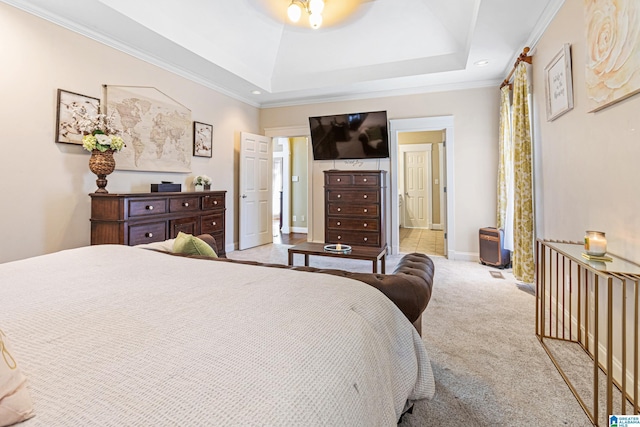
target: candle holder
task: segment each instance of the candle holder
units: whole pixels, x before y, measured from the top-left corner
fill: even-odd
[[[586,231],[586,234],[584,238],[584,247],[586,254],[594,256],[603,256],[606,254],[607,246],[607,241],[604,232],[596,231]]]
[[[348,253],[352,250],[351,246],[343,244],[329,244],[324,246],[324,250],[327,252],[338,253]]]

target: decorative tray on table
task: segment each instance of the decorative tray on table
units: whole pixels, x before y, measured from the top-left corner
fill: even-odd
[[[328,244],[324,246],[324,250],[327,252],[336,253],[347,253],[351,252],[351,246],[342,244]]]

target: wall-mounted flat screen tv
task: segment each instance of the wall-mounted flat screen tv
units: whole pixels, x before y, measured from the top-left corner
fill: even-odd
[[[309,119],[314,160],[356,159],[377,158],[389,158],[389,149],[387,125],[387,114],[385,110],[377,112],[370,112],[311,117]]]

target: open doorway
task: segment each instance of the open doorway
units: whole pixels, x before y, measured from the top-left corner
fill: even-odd
[[[307,208],[308,204],[307,197],[308,166],[307,161],[307,137],[273,137],[273,164],[272,207],[273,215],[272,219],[273,243],[280,244],[293,245],[307,241],[307,223],[308,219]]]
[[[274,239],[282,232],[283,222],[283,202],[284,204],[283,195],[283,156],[279,153],[275,151],[275,147],[274,145],[273,162],[272,208],[273,218],[272,216],[273,225],[273,231]]]
[[[391,181],[397,184],[391,186],[391,253],[410,252],[419,252],[449,257],[453,255],[454,234],[453,179],[453,116],[448,116],[390,120],[390,143]]]
[[[420,252],[428,255],[445,256],[444,241],[444,228],[442,221],[444,216],[443,173],[443,146],[445,134],[443,130],[427,131],[403,132],[398,133],[398,147],[399,151],[398,162],[399,212],[399,246],[402,253]]]

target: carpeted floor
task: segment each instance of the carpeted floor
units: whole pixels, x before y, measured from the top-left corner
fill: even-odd
[[[436,380],[436,395],[433,400],[417,402],[412,413],[404,416],[400,427],[449,426],[591,426],[590,422],[535,337],[535,299],[531,292],[532,288],[515,280],[509,270],[499,270],[473,262],[451,261],[441,257],[432,257],[436,267],[433,296],[423,316],[423,339],[430,356]],[[257,248],[229,253],[228,258],[287,264],[287,245],[266,245]],[[310,266],[338,268],[354,271],[371,272],[370,262],[322,257],[310,257]],[[392,272],[401,255],[392,255],[387,258],[387,273]],[[296,256],[295,265],[303,264],[302,256]],[[491,272],[501,272],[502,276],[492,276]]]

